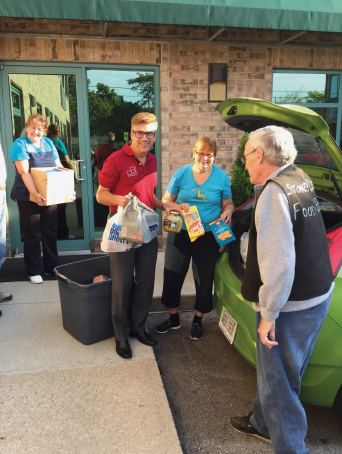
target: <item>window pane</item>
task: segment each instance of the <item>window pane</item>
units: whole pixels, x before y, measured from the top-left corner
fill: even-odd
[[[113,70],[87,70],[89,116],[90,126],[94,199],[94,219],[95,231],[102,231],[106,224],[108,213],[108,207],[98,203],[95,196],[98,188],[98,174],[102,169],[104,161],[112,153],[122,148],[130,137],[131,119],[136,113],[143,111],[154,112],[154,72],[144,72]],[[151,153],[155,153],[152,148]]]
[[[11,89],[13,134],[14,140],[26,133],[25,124],[32,113],[40,113],[47,118],[47,124],[56,123],[61,123],[61,127],[59,139],[63,142],[67,155],[63,148],[58,151],[62,163],[65,167],[74,168],[76,159],[79,159],[79,141],[76,92],[76,77],[72,75],[17,74],[9,74]],[[60,240],[69,240],[77,238],[84,238],[82,210],[82,193],[80,184],[75,184],[76,203],[58,204],[58,226],[57,235]],[[65,106],[61,106],[61,81],[67,82],[68,91],[65,91]],[[33,111],[30,100],[30,93],[36,100],[36,111]],[[20,111],[16,106],[22,107]]]
[[[292,134],[294,138],[294,142],[298,153],[295,160],[295,164],[302,164],[321,167],[328,168],[327,162],[331,170],[337,170],[336,166],[322,144],[321,145],[321,150],[314,137],[307,133],[303,131],[295,130],[297,129],[288,128]]]
[[[272,102],[279,104],[298,103],[338,103],[338,98],[339,86],[340,78],[339,74],[321,74],[299,73],[273,73],[273,85]]]
[[[325,120],[329,127],[330,133],[335,140],[336,140],[336,129],[337,119],[338,109],[337,107],[335,108],[312,108],[312,110],[316,112],[319,115]]]

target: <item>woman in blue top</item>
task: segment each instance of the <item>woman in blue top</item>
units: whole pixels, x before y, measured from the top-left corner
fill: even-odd
[[[234,209],[228,176],[224,171],[213,165],[217,151],[216,142],[212,137],[201,136],[196,143],[193,152],[194,163],[178,169],[174,174],[167,188],[163,200],[171,209],[189,211],[190,206],[196,205],[205,231],[204,235],[191,242],[183,220],[182,231],[177,234],[169,232],[166,245],[162,302],[170,311],[170,316],[167,321],[155,327],[156,333],[165,333],[171,329],[177,329],[181,327],[177,308],[180,306],[181,290],[192,258],[192,260],[196,291],[195,312],[190,338],[196,340],[203,339],[203,331],[201,323],[203,314],[210,312],[213,308],[212,291],[215,265],[219,251],[219,247],[208,225],[219,218],[229,223]]]
[[[47,119],[41,115],[35,114],[30,116],[26,124],[27,136],[20,137],[13,143],[9,151],[10,158],[16,167],[16,176],[10,197],[17,202],[24,232],[24,259],[28,275],[32,283],[38,284],[43,282],[42,273],[40,243],[40,234],[42,239],[43,251],[43,262],[45,274],[54,274],[53,270],[59,263],[57,248],[57,205],[44,206],[45,198],[38,192],[30,172],[31,167],[61,167],[61,163],[56,149],[51,140],[43,137],[47,129]],[[29,200],[30,193],[34,197],[35,203]]]

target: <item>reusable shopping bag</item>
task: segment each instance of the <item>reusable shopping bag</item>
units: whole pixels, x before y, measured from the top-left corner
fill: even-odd
[[[141,244],[148,243],[157,236],[159,224],[159,217],[156,212],[144,204],[135,196],[130,193],[128,195],[131,200],[125,208],[123,214],[121,233],[121,237],[128,241]]]
[[[101,250],[104,252],[126,252],[133,248],[141,247],[141,244],[137,244],[130,242],[125,239],[121,238],[120,234],[122,229],[123,209],[122,207],[118,207],[117,213],[108,219],[103,235],[101,245]]]

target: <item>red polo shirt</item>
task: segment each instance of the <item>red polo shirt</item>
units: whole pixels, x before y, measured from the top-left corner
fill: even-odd
[[[154,189],[157,184],[157,158],[148,152],[144,166],[140,161],[133,153],[130,147],[130,144],[126,144],[122,149],[110,155],[105,162],[102,170],[98,175],[99,184],[103,187],[109,189],[112,194],[124,196],[130,192],[138,197],[141,202],[154,209]],[[110,206],[110,210],[117,211],[117,205]]]
[[[102,170],[104,162],[113,152],[118,151],[112,145],[112,144],[105,143],[97,148],[96,149],[94,154],[95,164],[96,165],[98,170]]]

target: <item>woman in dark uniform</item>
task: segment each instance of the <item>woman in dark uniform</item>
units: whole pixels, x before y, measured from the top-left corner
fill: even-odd
[[[54,268],[59,265],[59,261],[57,249],[57,205],[44,206],[44,197],[38,192],[30,172],[31,167],[47,167],[62,166],[56,148],[50,139],[43,137],[47,129],[47,119],[41,115],[35,114],[30,116],[26,124],[27,136],[20,137],[13,143],[9,151],[10,158],[16,167],[16,175],[10,198],[17,201],[24,231],[24,259],[29,279],[33,284],[43,283],[42,275],[44,270],[46,275],[54,274]],[[40,245],[40,234],[42,239],[43,253],[43,271],[42,269]],[[30,193],[36,202],[29,201]]]

